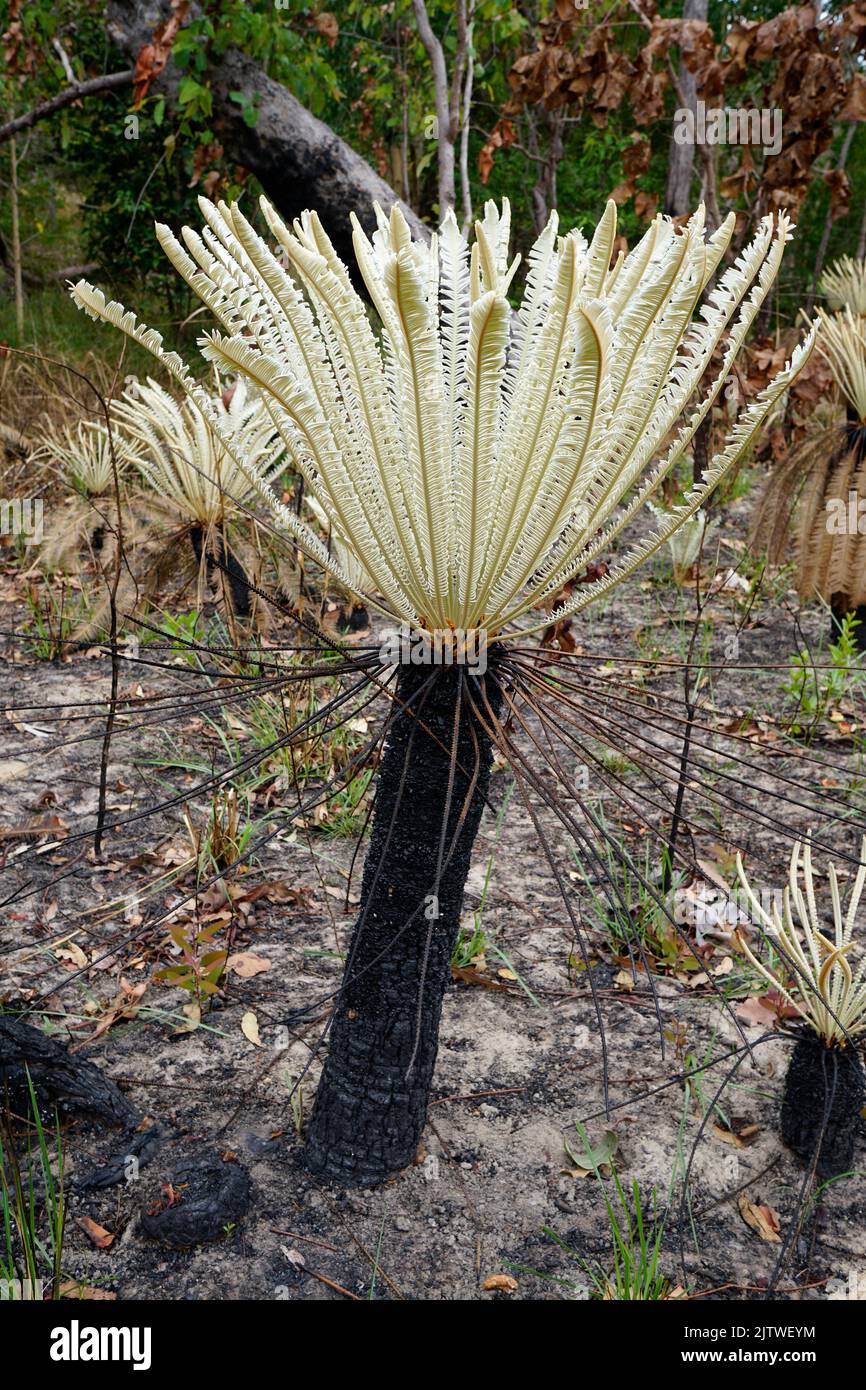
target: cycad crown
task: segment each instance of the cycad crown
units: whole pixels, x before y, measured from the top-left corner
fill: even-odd
[[[826,298],[831,308],[837,310],[849,307],[856,315],[866,315],[866,260],[856,259],[846,255],[833,262],[824,273],[819,284],[819,290]]]
[[[854,932],[857,911],[866,881],[866,836],[861,843],[860,864],[844,916],[835,864],[827,865],[833,915],[833,933],[824,930],[818,914],[810,847],[795,843],[790,861],[789,882],[784,891],[782,913],[774,901],[771,917],[760,904],[743,869],[741,857],[737,856],[737,871],[751,908],[754,921],[767,931],[773,944],[782,949],[784,965],[774,970],[763,963],[741,936],[740,945],[757,972],[792,1005],[802,1011],[809,1025],[829,1045],[842,1046],[866,1031],[866,952],[862,951],[859,963],[853,972],[847,957],[855,947]],[[784,982],[793,970],[801,994],[797,1003]],[[795,926],[792,906],[799,922]]]
[[[114,487],[114,467],[109,438],[104,428],[98,420],[81,420],[76,426],[68,425],[47,429],[42,436],[42,443],[33,458],[57,459],[62,465],[66,480],[78,491],[89,497],[101,497]],[[128,456],[121,450],[116,450],[117,467],[121,471]]]
[[[827,360],[840,391],[860,422],[866,422],[866,330],[863,319],[856,316],[847,308],[831,316],[822,309],[818,309],[818,348]]]
[[[112,406],[112,416],[119,428],[119,450],[128,453],[154,491],[177,508],[184,519],[204,526],[219,525],[233,504],[246,504],[255,494],[251,473],[267,484],[282,466],[282,446],[269,415],[257,395],[253,396],[242,379],[227,391],[219,391],[210,399],[207,418],[192,400],[179,402],[150,377],[145,383],[134,382]],[[222,442],[223,436],[237,441],[233,453]],[[220,424],[220,433],[216,435],[207,420],[216,418]]]
[[[416,628],[483,628],[494,638],[541,626],[516,622],[612,546],[684,455],[722,386],[777,272],[790,229],[785,214],[763,220],[755,238],[698,304],[731,239],[733,215],[707,240],[701,208],[682,230],[658,216],[633,251],[612,263],[617,209],[609,203],[590,243],[576,229],[558,239],[556,213],[531,250],[521,308],[514,314],[506,297],[518,262],[508,262],[510,208],[488,203],[470,251],[451,213],[429,245],[414,243],[399,208],[381,213],[371,241],[353,218],[357,263],[382,328],[378,333],[315,214],[306,212],[290,231],[263,198],[262,212],[282,251],[274,256],[236,206],[200,204],[207,225],[202,234],[185,227],[181,242],[163,225],[156,232],[171,261],[222,326],[199,340],[205,359],[254,382],[294,464],[384,601],[363,597]],[[750,443],[812,348],[812,334],[782,373],[744,410],[699,487],[648,538],[632,543],[603,578],[581,586],[554,616],[574,614],[625,578],[689,518]],[[306,524],[273,498],[239,436],[233,440],[178,355],[164,352],[158,335],[83,281],[71,293],[81,308],[116,325],[155,354],[195,401],[278,519],[321,564],[350,589],[353,581]],[[657,458],[727,332],[711,387]]]

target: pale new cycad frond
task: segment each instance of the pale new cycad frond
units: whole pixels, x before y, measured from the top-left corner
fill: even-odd
[[[856,315],[866,315],[866,260],[856,259],[846,255],[833,262],[824,272],[819,283],[819,290],[833,310],[848,308]]]
[[[197,406],[190,399],[179,402],[150,377],[145,383],[135,382],[110,407],[124,451],[129,451],[146,482],[156,493],[171,503],[185,520],[204,527],[221,525],[232,509],[249,503],[255,496],[251,473],[270,483],[283,466],[282,447],[268,413],[241,378],[224,395],[221,391],[213,397],[212,408],[230,438],[242,440],[244,463],[240,464],[217,437]]]
[[[855,947],[854,933],[857,911],[866,881],[866,836],[861,843],[860,864],[845,912],[843,907],[835,864],[828,865],[833,924],[831,932],[824,927],[818,912],[810,847],[799,842],[794,845],[790,862],[789,881],[784,891],[782,911],[774,899],[772,915],[766,912],[750,884],[738,854],[737,871],[751,910],[753,921],[760,925],[772,944],[780,949],[785,968],[765,965],[740,934],[741,947],[758,974],[804,1015],[807,1022],[827,1045],[840,1046],[866,1032],[866,952],[859,943],[860,958],[853,970],[848,957]],[[794,974],[799,989],[796,1001],[786,982],[789,970]]]
[[[114,488],[114,466],[110,441],[104,428],[99,421],[80,421],[76,426],[69,425],[45,429],[40,446],[32,457],[59,461],[64,478],[75,490],[89,497],[102,497]],[[129,451],[123,450],[115,438],[115,455],[119,472],[126,463]]]
[[[710,540],[718,525],[718,520],[709,521],[704,510],[699,510],[668,539],[668,546],[673,564],[674,577],[679,581],[696,565],[702,554],[707,554]],[[666,509],[649,502],[649,508],[657,524],[662,523],[667,519],[668,513]]]
[[[518,260],[508,261],[509,209],[487,204],[470,250],[450,214],[429,246],[413,242],[400,209],[380,212],[372,239],[354,222],[354,251],[382,331],[378,333],[314,212],[287,227],[263,198],[262,210],[289,269],[268,248],[236,206],[202,204],[205,232],[157,230],[160,241],[178,271],[216,317],[219,328],[199,340],[206,360],[253,383],[288,454],[333,531],[370,581],[364,599],[418,628],[484,628],[493,640],[536,628],[524,616],[619,539],[684,456],[719,392],[778,271],[791,225],[784,214],[762,220],[754,240],[706,292],[731,239],[733,218],[707,239],[702,209],[681,229],[659,216],[632,252],[612,262],[617,210],[610,202],[589,243],[577,230],[558,238],[555,215],[529,254],[523,305],[514,313],[507,298]],[[631,545],[601,580],[581,586],[556,616],[578,611],[625,578],[694,516],[718,481],[739,460],[812,349],[814,329],[783,372],[743,411],[703,479],[648,537]],[[82,281],[72,295],[90,315],[112,322],[153,352],[196,404],[263,502],[301,545],[350,589],[346,566],[264,487],[241,433],[231,436],[177,354],[165,353],[159,337]],[[697,391],[716,353],[719,365],[702,399]]]
[[[855,316],[850,307],[832,315],[818,309],[819,330],[817,342],[819,350],[827,360],[842,395],[855,412],[858,420],[866,422],[866,332],[863,320]]]

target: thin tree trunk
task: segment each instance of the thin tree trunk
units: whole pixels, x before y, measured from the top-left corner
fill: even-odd
[[[866,200],[864,200],[864,204],[857,250],[857,258],[863,260],[866,256]]]
[[[474,73],[473,29],[474,23],[474,0],[470,0],[466,42],[466,68],[462,107],[460,138],[460,172],[464,230],[468,230],[473,220],[472,198],[469,171],[469,142],[471,107]]]
[[[815,260],[811,286],[804,309],[807,315],[811,313],[825,259],[834,220],[832,213],[833,200],[831,196]],[[839,158],[836,168],[840,171],[844,171],[848,155],[856,128],[856,122],[851,122],[848,126],[840,152]]]
[[[691,144],[678,144],[672,134],[669,150],[669,166],[664,205],[664,212],[674,216],[683,216],[691,210],[691,185],[694,168],[695,147]],[[696,78],[681,59],[679,67],[679,85],[686,107],[695,113],[697,100],[697,87]],[[708,0],[683,0],[683,19],[707,20]]]
[[[525,113],[527,128],[527,153],[536,162],[538,169],[537,176],[532,191],[532,206],[536,235],[541,235],[549,220],[550,212],[547,200],[548,186],[548,178],[546,162],[539,154],[538,125],[534,108],[528,107]]]
[[[471,46],[470,26],[467,15],[467,0],[456,0],[456,43],[452,76],[449,82],[445,52],[442,44],[433,31],[425,0],[412,0],[418,33],[430,61],[433,76],[436,119],[439,219],[455,207],[455,151],[460,122],[465,67]]]
[[[550,212],[558,210],[558,169],[564,153],[564,144],[562,135],[563,125],[563,117],[561,112],[552,112],[547,114],[547,123],[549,131],[549,145],[545,170],[547,182],[547,201]]]
[[[310,1171],[348,1186],[370,1186],[412,1162],[422,1134],[436,1056],[443,995],[448,982],[470,858],[488,788],[492,751],[490,739],[471,709],[466,692],[469,687],[477,707],[484,708],[482,682],[491,706],[499,711],[498,691],[489,677],[470,676],[464,668],[402,666],[397,685],[397,704],[378,775],[375,816],[363,879],[361,903],[330,1035],[330,1046],[311,1119],[305,1157]]]
[[[403,201],[409,206],[411,199],[409,177],[409,111],[405,57],[401,43],[399,22],[396,29],[397,58],[400,76],[401,102],[401,183],[400,190]]]
[[[16,330],[19,341],[23,338],[24,328],[24,313],[23,280],[19,215],[17,142],[14,136],[10,139],[10,192],[11,214],[11,243],[10,247],[13,275]]]

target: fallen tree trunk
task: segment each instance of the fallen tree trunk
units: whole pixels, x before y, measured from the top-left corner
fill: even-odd
[[[213,128],[229,157],[253,172],[282,216],[291,220],[306,208],[315,207],[342,260],[353,265],[349,211],[354,209],[368,232],[376,226],[372,205],[377,200],[386,210],[398,201],[414,234],[428,239],[429,231],[365,159],[308,110],[284,87],[268,76],[256,62],[235,48],[229,50],[214,63],[208,73],[213,96]],[[111,42],[133,61],[171,11],[167,0],[112,0],[107,9],[106,28]],[[152,88],[164,93],[169,104],[176,95],[180,72],[170,59]],[[230,99],[229,92],[238,92],[259,111],[253,128],[244,122],[241,105]]]

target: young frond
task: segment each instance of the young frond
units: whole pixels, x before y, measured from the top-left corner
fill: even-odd
[[[353,246],[380,332],[314,213],[306,213],[289,228],[263,198],[262,213],[283,254],[275,257],[236,206],[201,201],[205,232],[156,230],[168,258],[212,313],[219,327],[199,340],[206,360],[253,384],[287,454],[340,546],[333,555],[261,485],[259,453],[249,426],[227,437],[181,358],[163,351],[161,337],[82,281],[72,295],[84,312],[112,323],[154,353],[197,406],[273,516],[345,585],[364,574],[375,604],[418,629],[485,629],[490,641],[516,636],[528,610],[545,603],[634,522],[687,449],[715,399],[777,274],[791,225],[784,214],[762,220],[754,240],[707,290],[731,238],[732,219],[707,239],[702,208],[681,229],[660,215],[633,251],[610,264],[616,237],[616,207],[611,201],[589,243],[577,230],[558,237],[555,215],[530,252],[522,307],[513,313],[507,295],[520,258],[509,260],[510,209],[487,203],[470,248],[450,213],[430,245],[414,242],[399,208],[377,213],[378,228],[370,239],[354,218]],[[619,582],[696,515],[715,483],[734,467],[812,349],[814,329],[783,372],[744,410],[705,478],[647,542],[634,544],[600,584],[582,585],[573,612]],[[720,367],[702,401],[692,402],[718,347]]]
[[[831,316],[819,308],[818,313],[819,326],[817,342],[819,350],[827,360],[842,395],[855,412],[858,420],[866,422],[866,332],[863,320],[854,316],[849,306],[842,311]]]
[[[211,407],[229,435],[242,441],[245,466],[241,467],[213,432],[198,407],[190,399],[180,402],[151,378],[144,383],[134,382],[110,408],[124,450],[129,450],[146,483],[166,501],[172,504],[184,519],[204,527],[221,524],[236,504],[248,504],[256,493],[249,474],[254,473],[268,483],[282,467],[282,447],[269,414],[241,377],[231,388],[214,396]]]
[[[824,271],[819,284],[819,291],[826,299],[831,309],[838,310],[847,308],[857,315],[866,315],[866,261],[845,255],[834,262]]]
[[[779,947],[780,964],[763,962],[740,934],[740,943],[745,955],[764,980],[802,1013],[807,1023],[827,1046],[841,1047],[866,1032],[866,952],[861,941],[858,947],[859,960],[853,967],[849,957],[855,946],[854,932],[856,917],[866,878],[866,836],[862,839],[860,865],[844,912],[835,864],[828,865],[833,925],[829,931],[819,917],[809,845],[794,844],[781,912],[774,900],[772,917],[764,910],[750,884],[738,855],[737,871],[755,922],[772,945]],[[796,979],[797,999],[789,982],[792,973]]]
[[[114,488],[114,472],[110,443],[107,433],[99,421],[80,421],[77,426],[68,425],[46,429],[39,447],[35,452],[34,458],[43,458],[60,463],[64,479],[76,491],[88,497],[102,497]],[[120,447],[119,441],[115,439],[115,452],[118,468],[121,472],[128,459],[128,452]]]
[[[674,576],[679,580],[697,563],[701,553],[709,554],[710,540],[718,525],[718,520],[708,521],[705,511],[699,509],[693,516],[669,537],[668,545],[673,565]],[[650,502],[648,505],[657,525],[666,520],[669,514],[663,509]]]

